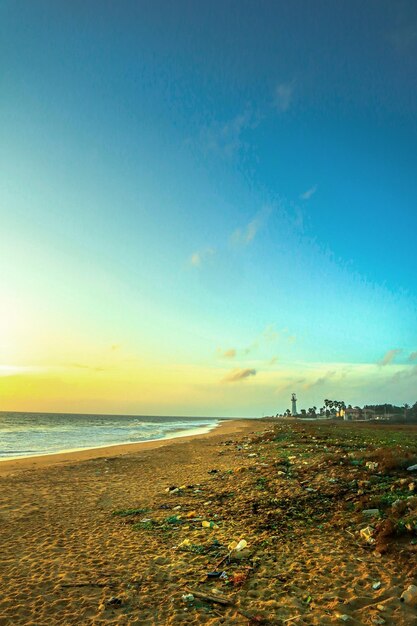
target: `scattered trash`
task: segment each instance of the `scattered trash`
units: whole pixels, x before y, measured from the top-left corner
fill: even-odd
[[[417,606],[417,586],[413,585],[409,585],[409,586],[402,594],[400,598],[400,601],[410,606]]]
[[[217,578],[224,577],[225,573],[227,577],[227,575],[226,572],[219,570],[221,571],[218,571],[208,572],[207,575],[208,578]]]
[[[407,507],[407,503],[405,499],[397,499],[397,500],[393,502],[391,507],[393,511],[401,514],[405,511]]]
[[[211,521],[202,521],[202,526],[203,528],[218,529],[219,527],[215,522]]]
[[[105,600],[105,605],[109,607],[120,607],[122,604],[122,600],[119,598],[114,596],[112,597],[106,601]]]
[[[410,466],[406,469],[409,471],[417,471],[417,464]]]
[[[369,526],[365,527],[365,528],[361,529],[360,534],[361,538],[367,542],[368,544],[372,544],[375,543],[375,539],[373,535],[375,531],[373,527]]]
[[[230,551],[234,551],[238,552],[242,550],[247,547],[248,544],[246,540],[242,539],[238,542],[234,541],[233,542],[229,544],[228,548]]]
[[[417,496],[408,496],[406,501],[409,509],[412,510],[416,508],[417,508]]]
[[[404,458],[414,459],[417,446],[412,449],[405,439],[398,456],[388,446],[388,438],[375,427],[375,435],[358,429],[349,439],[337,429],[320,424],[321,434],[316,438],[310,437],[310,426],[303,432],[296,424],[292,430],[277,427],[269,441],[262,439],[262,435],[224,450],[225,455],[233,454],[232,469],[208,467],[202,483],[185,487],[171,485],[151,503],[147,513],[152,512],[153,520],[146,518],[141,521],[149,524],[154,534],[159,532],[167,550],[174,547],[166,556],[167,568],[155,568],[157,577],[171,576],[171,568],[194,583],[199,592],[184,586],[181,591],[184,604],[179,611],[195,611],[208,611],[220,617],[220,607],[206,605],[211,602],[236,607],[244,606],[245,593],[263,614],[254,616],[254,624],[269,623],[265,616],[277,606],[275,598],[266,598],[265,607],[262,592],[262,582],[255,581],[239,593],[239,586],[260,569],[260,581],[264,576],[264,570],[274,573],[274,578],[285,583],[291,576],[281,571],[281,559],[275,556],[279,544],[287,547],[286,538],[294,539],[309,528],[327,533],[347,533],[363,546],[357,557],[365,568],[383,554],[395,559],[397,549],[406,555],[415,555],[417,542],[417,473],[410,475],[417,465],[405,469]],[[391,570],[385,572],[383,584],[377,577],[368,579],[368,595],[374,596],[374,603],[384,601],[376,591],[390,587]],[[383,624],[388,621],[386,606],[374,604],[367,616],[368,623]],[[411,581],[410,576],[400,601],[417,606],[417,586],[406,587]],[[352,608],[338,603],[334,602],[334,621],[354,623],[355,617],[337,611]],[[297,597],[297,608],[306,611],[313,601],[306,588],[302,597]],[[317,609],[321,608],[319,595],[311,589]],[[367,450],[374,450],[372,457],[380,462],[366,461]],[[177,590],[174,606],[181,596]],[[128,524],[136,520],[120,520]],[[163,514],[161,508],[170,510]]]
[[[187,594],[183,594],[182,597],[183,602],[187,603],[191,603],[194,602],[194,595],[191,593],[185,593]]]
[[[365,517],[377,517],[381,514],[380,513],[379,509],[367,509],[362,511],[362,515]]]
[[[230,582],[235,586],[242,584],[247,580],[247,573],[239,572],[235,572],[229,579]]]

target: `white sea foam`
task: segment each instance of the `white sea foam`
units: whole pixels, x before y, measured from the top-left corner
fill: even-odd
[[[221,418],[208,418],[165,416],[133,416],[21,413],[10,413],[2,412],[0,416],[0,461],[31,456],[37,456],[67,451],[74,451],[139,442],[151,441],[207,432],[216,426]]]

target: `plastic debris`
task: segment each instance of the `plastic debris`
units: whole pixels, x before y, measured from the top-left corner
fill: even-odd
[[[361,538],[365,540],[368,544],[372,544],[376,542],[373,536],[374,532],[374,528],[370,526],[364,527],[366,528],[361,529],[360,534]]]
[[[231,577],[230,579],[231,583],[235,586],[242,584],[247,580],[247,574],[242,572],[235,572]]]
[[[220,578],[225,577],[222,575],[226,574],[227,577],[227,573],[221,570],[219,571],[208,572],[207,575],[208,578]]]
[[[407,471],[417,471],[417,464],[410,466],[407,468]]]
[[[183,594],[182,597],[183,602],[188,603],[192,603],[194,600],[195,599],[193,594],[191,593],[186,593],[188,594]]]
[[[238,542],[234,541],[233,542],[229,544],[228,548],[230,551],[234,551],[238,552],[242,550],[247,547],[248,544],[246,540],[242,539]]]
[[[365,517],[376,517],[380,515],[380,513],[379,509],[375,508],[377,509],[367,509],[362,511],[362,515]]]
[[[107,606],[114,607],[119,607],[122,605],[122,601],[120,598],[116,597],[113,596],[105,602],[106,607]]]
[[[409,585],[409,586],[402,594],[400,598],[400,601],[410,606],[417,606],[417,586],[415,585]]]
[[[379,581],[375,582],[372,586],[372,589],[375,590],[377,590],[381,588],[382,583]]]
[[[218,529],[219,527],[216,523],[212,521],[208,521],[204,520],[203,522],[202,520],[202,526],[203,528]]]

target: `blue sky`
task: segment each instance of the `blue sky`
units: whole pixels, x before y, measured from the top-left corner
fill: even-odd
[[[127,2],[15,3],[1,2],[1,104],[0,269],[4,318],[2,323],[0,385],[7,408],[153,413],[257,415],[286,409],[290,392],[297,391],[302,406],[320,405],[324,397],[339,397],[348,403],[381,402],[414,402],[417,376],[417,290],[415,248],[417,225],[417,8],[414,2]]]

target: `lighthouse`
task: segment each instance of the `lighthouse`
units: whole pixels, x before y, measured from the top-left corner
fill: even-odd
[[[297,416],[297,411],[296,404],[297,400],[296,395],[295,393],[292,393],[291,399],[292,409],[292,413],[291,411],[292,416]]]

